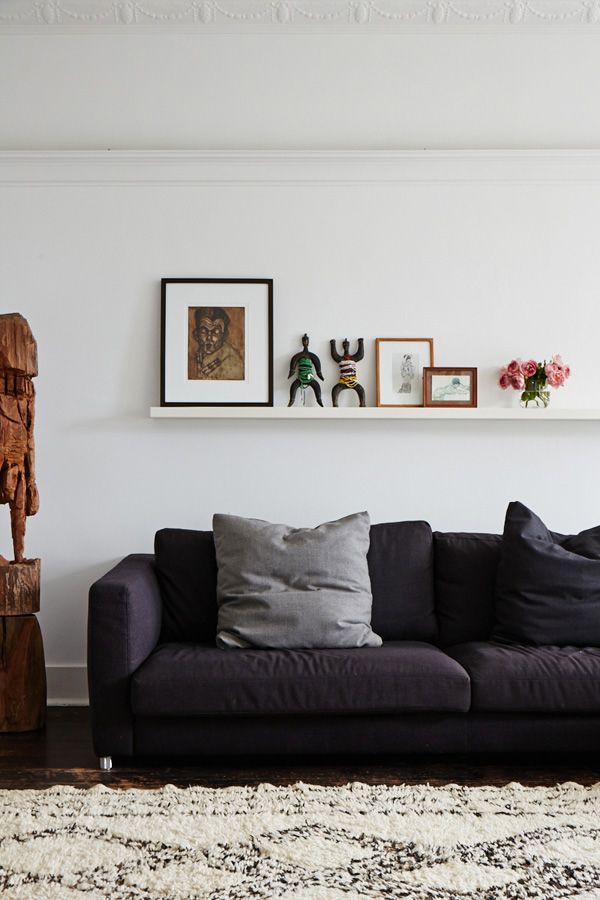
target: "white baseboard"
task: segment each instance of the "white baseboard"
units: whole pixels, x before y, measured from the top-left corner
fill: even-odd
[[[89,706],[87,678],[87,668],[83,666],[46,666],[47,684],[47,700],[48,706]]]

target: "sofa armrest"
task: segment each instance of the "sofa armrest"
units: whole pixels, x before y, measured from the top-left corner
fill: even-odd
[[[135,554],[127,557],[109,572],[92,585],[89,595],[88,623],[88,679],[94,748],[97,756],[133,755],[133,721],[130,702],[130,677],[150,654],[157,644],[161,630],[162,601],[155,572],[153,555]]]

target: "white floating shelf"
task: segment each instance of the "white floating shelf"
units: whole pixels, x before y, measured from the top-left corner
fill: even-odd
[[[492,407],[466,408],[417,408],[353,407],[339,408],[304,407],[151,407],[150,416],[154,418],[248,419],[290,419],[294,420],[319,419],[339,420],[343,419],[428,420],[465,420],[558,421],[600,421],[600,409],[577,409],[559,408],[533,409]]]

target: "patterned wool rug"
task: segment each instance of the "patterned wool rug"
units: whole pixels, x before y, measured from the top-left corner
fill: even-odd
[[[600,784],[590,788],[568,783],[554,788],[524,788],[515,784],[502,788],[371,786],[357,783],[340,788],[310,786],[207,789],[114,790],[100,786],[87,790],[59,786],[45,791],[0,791],[0,890],[6,898],[126,898],[214,898],[286,898],[340,900],[354,897],[501,900],[600,897]]]

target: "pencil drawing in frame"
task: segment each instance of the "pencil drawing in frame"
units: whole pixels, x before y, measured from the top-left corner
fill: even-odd
[[[457,407],[472,408],[477,407],[477,368],[471,367],[455,368],[443,367],[425,367],[423,376],[424,394],[424,406],[429,407]]]
[[[376,338],[377,407],[420,407],[424,405],[423,384],[423,368],[433,366],[434,360],[433,338]]]

